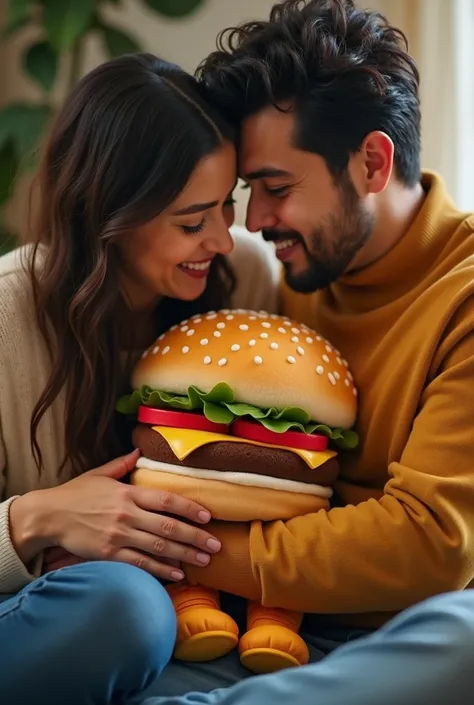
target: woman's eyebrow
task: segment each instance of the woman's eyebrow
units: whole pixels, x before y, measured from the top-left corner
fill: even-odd
[[[201,203],[193,204],[177,211],[172,212],[172,215],[188,215],[198,213],[209,209],[214,207],[218,205],[219,201],[214,201],[206,203]]]

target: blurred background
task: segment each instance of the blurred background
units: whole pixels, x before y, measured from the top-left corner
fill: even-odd
[[[12,244],[9,234],[22,238],[26,231],[28,204],[28,188],[34,163],[31,155],[41,140],[51,115],[80,76],[110,56],[137,50],[149,50],[177,63],[192,73],[204,56],[214,49],[218,31],[245,20],[267,17],[274,0],[0,0],[0,252]],[[359,0],[359,6],[379,10],[406,33],[411,53],[418,63],[421,73],[423,167],[436,170],[442,174],[455,201],[463,209],[474,210],[474,49],[471,44],[474,33],[474,0]],[[237,224],[243,225],[245,218],[246,192],[237,188]]]

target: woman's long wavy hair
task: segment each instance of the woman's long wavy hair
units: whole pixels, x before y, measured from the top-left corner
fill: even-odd
[[[229,127],[203,100],[196,80],[176,66],[147,53],[121,57],[103,64],[84,77],[66,101],[50,133],[36,181],[40,191],[39,211],[31,254],[25,263],[32,285],[37,321],[52,359],[52,371],[30,420],[31,447],[40,472],[43,460],[37,432],[42,418],[61,393],[65,392],[65,463],[71,463],[76,475],[124,452],[128,448],[115,407],[123,378],[119,333],[119,258],[115,242],[123,237],[133,237],[133,229],[153,218],[170,205],[182,191],[199,161],[235,136]],[[220,256],[213,261],[205,293],[192,303],[164,298],[156,310],[156,334],[192,314],[229,305],[235,279],[229,264]]]

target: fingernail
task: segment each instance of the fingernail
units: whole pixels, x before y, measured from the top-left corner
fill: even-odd
[[[198,513],[198,519],[202,522],[204,523],[209,521],[211,518],[210,512],[203,510]]]
[[[209,549],[214,552],[219,551],[221,547],[221,544],[217,539],[211,538],[207,540],[206,544]]]
[[[184,574],[182,572],[178,571],[172,571],[171,574],[172,579],[178,581],[183,579],[184,578]]]
[[[209,555],[204,553],[198,552],[196,556],[196,560],[200,563],[204,565],[208,564],[210,560],[210,556]]]

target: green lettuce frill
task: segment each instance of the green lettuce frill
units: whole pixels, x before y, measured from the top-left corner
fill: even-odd
[[[216,385],[206,394],[194,386],[189,387],[187,395],[172,394],[145,386],[119,399],[116,406],[119,412],[126,415],[136,415],[140,405],[156,408],[177,410],[189,412],[199,411],[211,422],[222,424],[231,424],[236,418],[249,417],[260,423],[269,430],[278,433],[283,433],[291,429],[310,434],[316,432],[326,436],[340,449],[349,450],[358,446],[358,435],[352,430],[334,428],[313,422],[307,412],[298,407],[286,407],[280,411],[274,408],[264,410],[248,404],[236,402],[234,392],[228,384],[221,382]]]

